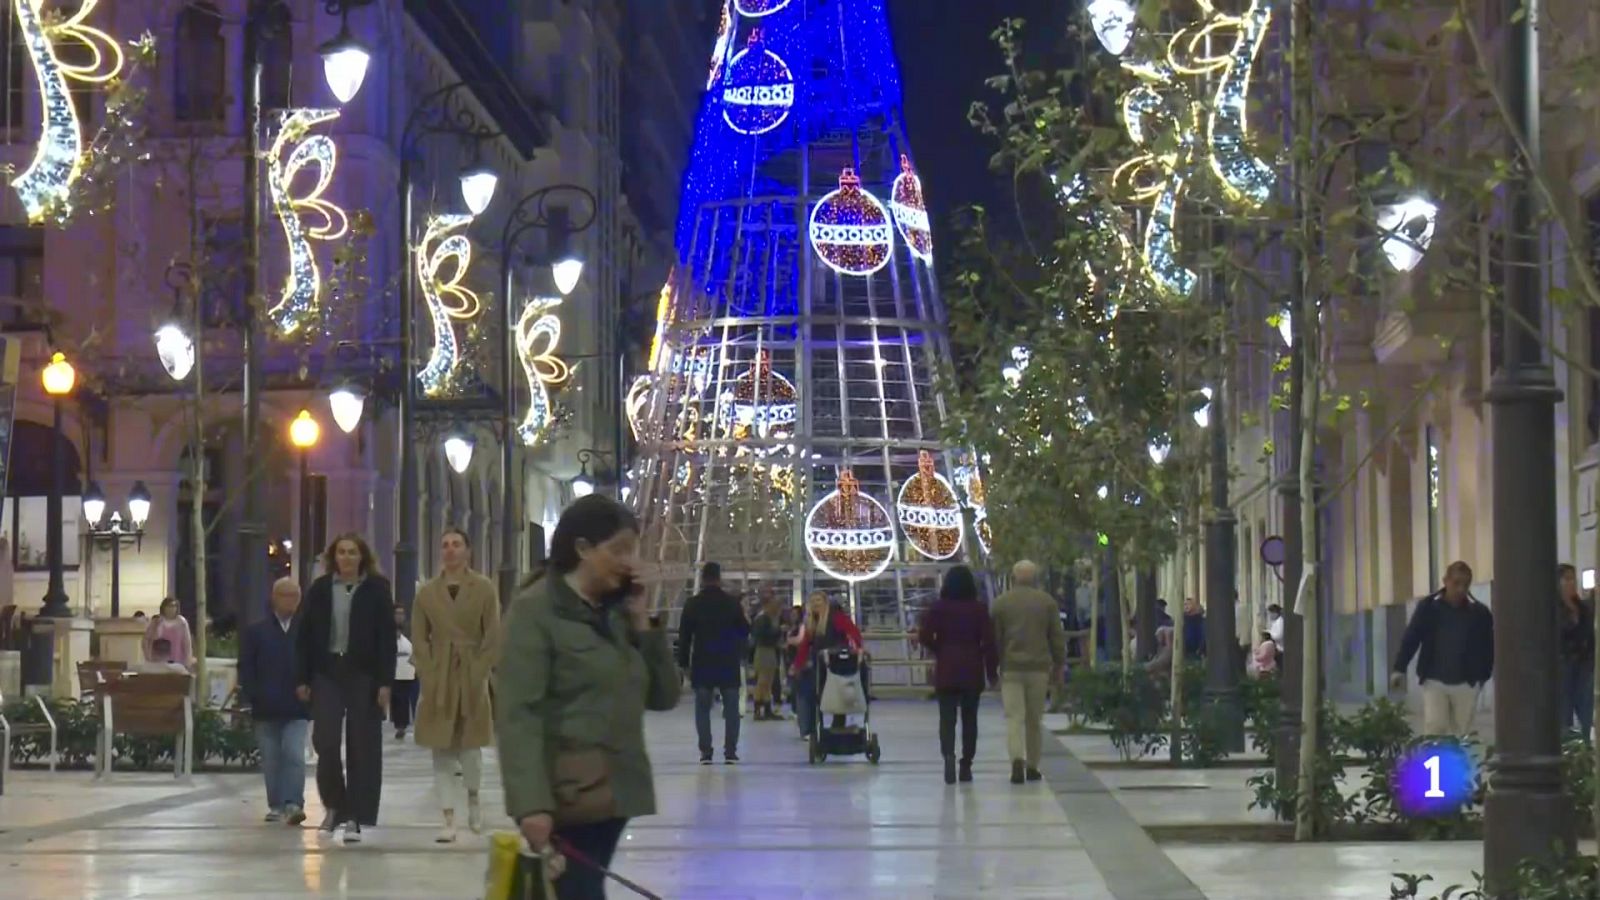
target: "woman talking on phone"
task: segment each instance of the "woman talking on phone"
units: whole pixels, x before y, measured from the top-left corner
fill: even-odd
[[[673,709],[679,697],[680,680],[665,632],[649,617],[643,587],[634,581],[639,535],[635,516],[610,498],[590,494],[565,509],[554,532],[548,566],[542,578],[522,585],[509,610],[497,679],[497,735],[507,810],[532,848],[551,860],[553,849],[570,857],[554,883],[559,900],[587,900],[605,897],[603,876],[629,819],[656,813],[651,765],[644,745],[643,712]]]

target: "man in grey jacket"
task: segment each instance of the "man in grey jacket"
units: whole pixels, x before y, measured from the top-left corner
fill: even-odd
[[[1037,587],[1038,566],[1024,559],[1012,568],[1013,587],[995,600],[992,612],[995,636],[999,648],[1002,700],[1007,720],[1008,747],[1012,762],[1011,783],[1040,780],[1039,766],[1042,746],[1042,721],[1048,689],[1062,676],[1066,659],[1066,638],[1055,599]]]

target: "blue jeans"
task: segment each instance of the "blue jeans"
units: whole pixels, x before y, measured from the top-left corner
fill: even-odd
[[[304,807],[305,761],[308,721],[301,719],[287,720],[255,721],[255,731],[260,753],[269,809],[281,811],[287,806]]]
[[[819,699],[817,694],[816,673],[815,668],[809,667],[800,673],[793,683],[793,693],[795,701],[798,727],[802,736],[812,735],[815,730]]]
[[[1593,672],[1593,662],[1589,660],[1577,661],[1562,659],[1561,667],[1562,706],[1560,712],[1563,730],[1573,728],[1576,719],[1576,728],[1584,740],[1588,739],[1593,720],[1594,695]]]
[[[724,752],[730,754],[736,752],[739,738],[741,713],[738,686],[728,687],[695,687],[695,717],[700,753],[709,756],[713,751],[713,740],[710,715],[715,695],[720,694],[722,702],[724,725]]]

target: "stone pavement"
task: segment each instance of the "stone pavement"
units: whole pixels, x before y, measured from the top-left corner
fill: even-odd
[[[792,723],[744,723],[743,765],[699,767],[688,708],[649,718],[649,738],[656,769],[662,814],[633,823],[615,865],[618,870],[672,900],[1010,898],[1017,900],[1280,900],[1387,897],[1391,871],[1431,871],[1445,880],[1466,880],[1482,854],[1477,844],[1346,845],[1154,844],[1140,825],[1264,820],[1247,809],[1246,770],[1170,771],[1095,768],[1116,755],[1104,737],[1069,736],[1047,741],[1044,784],[1010,787],[998,701],[985,698],[976,785],[947,788],[940,780],[933,704],[918,700],[884,700],[873,707],[885,758],[876,768],[857,756],[809,767]],[[125,774],[99,785],[86,773],[15,772],[0,803],[0,898],[280,898],[318,896],[365,898],[469,898],[481,896],[484,842],[468,834],[454,847],[431,843],[437,826],[426,751],[387,743],[382,824],[359,846],[347,848],[319,840],[315,831],[263,825],[259,780],[247,775],[199,775],[186,784],[160,774]],[[499,810],[498,770],[488,761],[485,802]],[[313,787],[307,785],[312,823],[321,818]]]

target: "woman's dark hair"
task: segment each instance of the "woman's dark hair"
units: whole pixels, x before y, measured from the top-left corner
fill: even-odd
[[[334,575],[338,572],[337,561],[337,547],[342,542],[351,542],[357,547],[361,558],[360,573],[363,577],[381,575],[376,558],[369,545],[360,534],[353,531],[338,535],[331,541],[322,557],[325,574]]]
[[[1267,641],[1271,641],[1272,639],[1271,632],[1267,631],[1260,632],[1263,639]]]
[[[956,565],[947,570],[943,578],[940,593],[941,599],[966,601],[978,599],[978,589],[975,577],[971,569],[964,565]]]
[[[637,520],[631,511],[611,498],[592,493],[575,501],[563,511],[552,536],[548,565],[551,572],[564,575],[576,569],[580,562],[577,543],[581,540],[592,546],[599,545],[625,530],[638,531]]]

